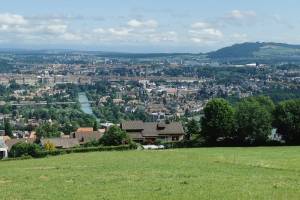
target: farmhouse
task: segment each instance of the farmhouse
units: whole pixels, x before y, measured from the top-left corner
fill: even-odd
[[[153,122],[133,121],[126,121],[122,123],[121,122],[121,126],[122,130],[126,131],[133,141],[141,143],[146,143],[150,144],[153,143],[158,140],[164,141],[166,142],[179,141],[183,140],[185,133],[182,124],[178,122]]]

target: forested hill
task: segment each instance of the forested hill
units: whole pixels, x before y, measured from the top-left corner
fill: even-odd
[[[207,53],[208,57],[212,59],[227,60],[250,59],[281,59],[282,61],[295,60],[300,60],[300,45],[294,45],[279,43],[261,43],[257,42],[255,43],[246,43],[231,45],[233,46],[223,48],[213,52]]]

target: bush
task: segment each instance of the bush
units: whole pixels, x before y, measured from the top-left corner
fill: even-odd
[[[136,149],[136,146],[132,145],[123,145],[119,146],[105,146],[91,147],[67,149],[58,149],[51,151],[47,151],[43,150],[37,151],[34,157],[37,158],[41,158],[49,156],[54,156],[66,154],[75,153],[84,153],[88,152],[107,151],[123,151],[127,150]]]
[[[12,157],[17,158],[15,157],[30,156],[35,157],[40,150],[41,150],[40,146],[36,144],[32,144],[23,142],[16,143],[18,144],[13,145],[9,153],[9,156]]]
[[[184,140],[177,142],[166,142],[161,144],[164,145],[166,149],[177,148],[191,148],[204,147],[206,146],[206,142],[204,138],[198,137],[197,138],[190,140]]]
[[[94,140],[91,141],[84,144],[84,147],[96,147],[100,145],[99,142],[100,141]]]
[[[44,146],[44,149],[48,151],[54,151],[55,149],[55,145],[49,141],[47,141]]]

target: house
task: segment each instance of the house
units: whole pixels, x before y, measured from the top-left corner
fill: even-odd
[[[21,138],[23,139],[12,139],[5,141],[6,144],[8,148],[8,151],[10,151],[13,145],[14,145],[18,143],[23,142],[33,144],[35,141],[35,139]]]
[[[63,149],[68,149],[76,147],[80,145],[78,140],[75,138],[44,138],[46,139],[41,139],[41,142],[42,146],[45,146],[46,143],[50,143],[54,145],[56,147],[54,148]]]
[[[158,140],[166,142],[180,141],[183,140],[185,133],[182,124],[178,122],[154,122],[132,121],[126,121],[122,123],[121,122],[121,126],[122,130],[126,131],[133,141],[141,143],[146,143],[150,144],[153,143]]]
[[[80,144],[84,144],[89,142],[98,140],[102,137],[103,133],[103,131],[97,130],[99,131],[94,131],[92,127],[89,127],[85,128],[78,128],[76,132],[70,135],[70,138],[76,138],[79,142]]]
[[[0,160],[8,157],[8,148],[3,139],[0,138]]]

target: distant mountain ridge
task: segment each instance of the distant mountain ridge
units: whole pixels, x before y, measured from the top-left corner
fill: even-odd
[[[227,47],[219,49],[219,50],[208,53],[207,56],[212,59],[219,59],[223,60],[225,59],[229,60],[244,59],[284,59],[282,60],[289,59],[293,59],[300,60],[300,45],[294,45],[281,43],[265,42],[246,42],[248,43],[237,44]]]
[[[132,53],[120,52],[98,51],[75,50],[69,49],[42,49],[38,50],[22,49],[18,49],[0,48],[0,53],[8,53],[25,54],[23,55],[32,54],[64,54],[68,55],[77,54],[82,54],[80,55],[88,54],[97,56],[127,58],[144,58],[149,59],[167,57],[175,57],[180,56],[188,58],[192,58],[194,57],[199,59],[216,61],[233,62],[235,61],[240,62],[270,62],[268,63],[277,62],[283,62],[296,61],[300,63],[300,45],[295,45],[282,43],[266,42],[247,42],[245,43],[237,44],[227,47],[222,48],[218,50],[207,53]]]

